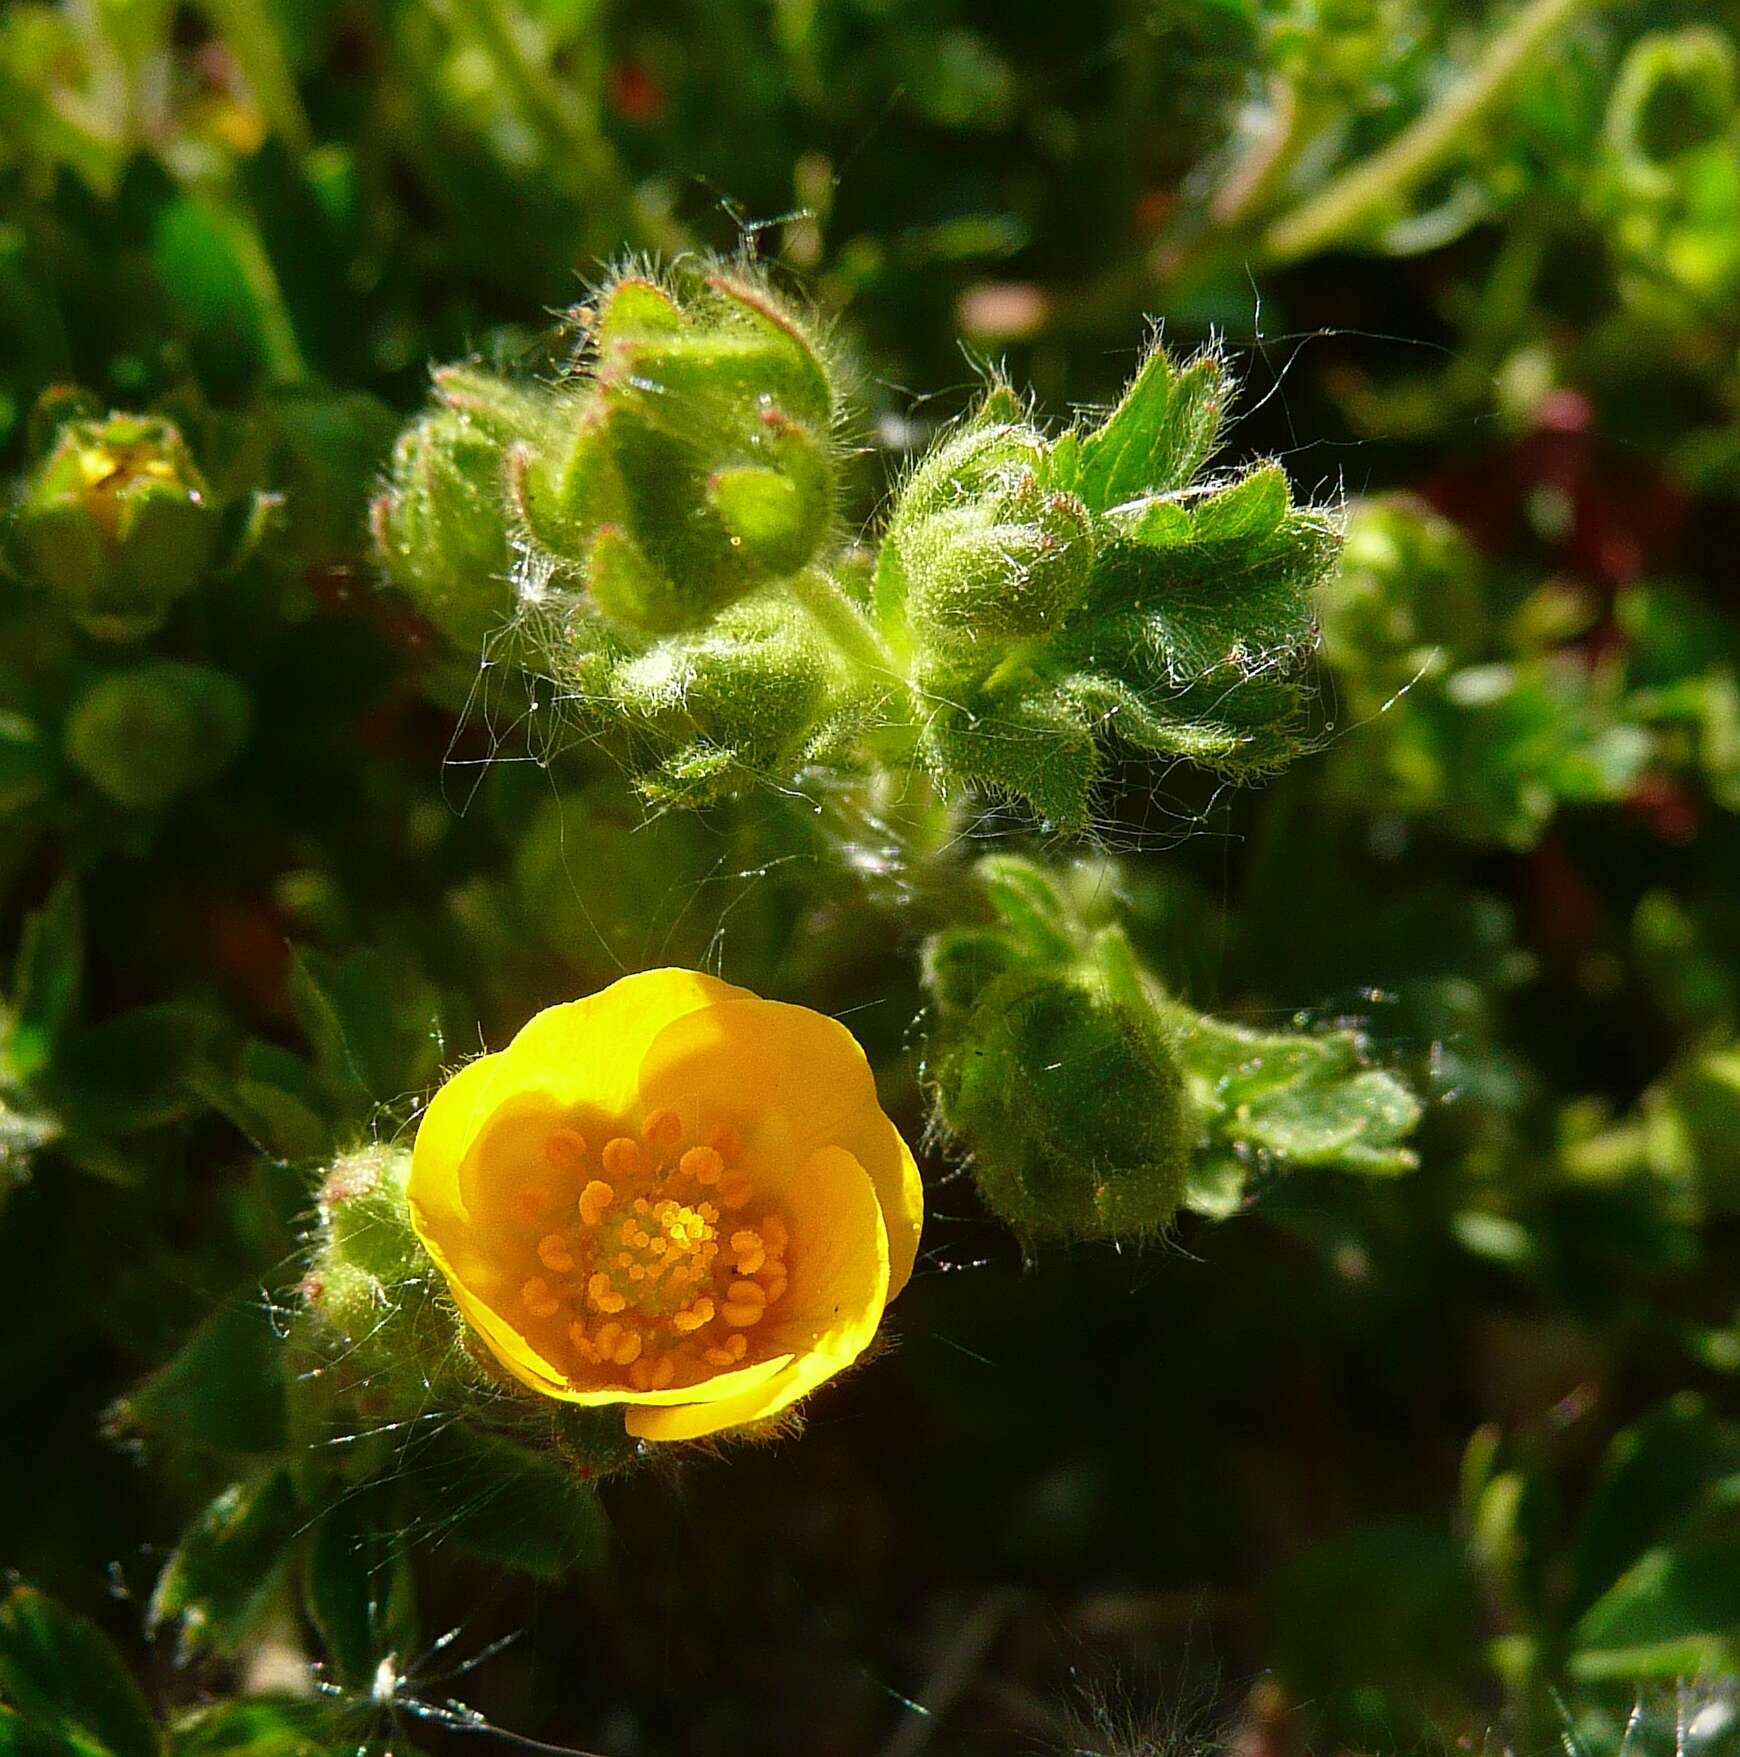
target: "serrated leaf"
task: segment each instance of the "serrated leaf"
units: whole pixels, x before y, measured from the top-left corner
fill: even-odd
[[[306,1526],[306,1517],[285,1470],[273,1470],[226,1488],[200,1515],[182,1539],[159,1578],[149,1606],[148,1621],[153,1629],[177,1621],[180,1625],[179,1649],[184,1658],[208,1646],[224,1654],[239,1652],[280,1589],[294,1542]]]
[[[1081,439],[1073,489],[1091,509],[1100,512],[1141,497],[1182,488],[1196,476],[1214,450],[1230,392],[1226,371],[1218,356],[1204,353],[1181,369],[1175,366],[1163,346],[1153,347],[1124,396],[1104,424]]]
[[[142,1431],[163,1445],[242,1454],[269,1454],[283,1446],[286,1430],[282,1340],[274,1332],[266,1305],[256,1288],[240,1289],[195,1331],[174,1356],[117,1405],[111,1422]]]
[[[46,1735],[93,1757],[157,1757],[160,1741],[154,1717],[114,1646],[93,1622],[65,1609],[39,1591],[23,1586],[15,1588],[0,1605],[0,1699],[15,1710],[24,1725],[11,1728],[28,1752],[27,1734]]]

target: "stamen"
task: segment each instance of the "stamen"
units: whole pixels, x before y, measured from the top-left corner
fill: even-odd
[[[674,1146],[682,1138],[683,1124],[677,1113],[667,1108],[660,1107],[648,1114],[643,1123],[642,1129],[643,1137],[649,1146],[662,1147]]]
[[[723,1172],[725,1163],[718,1151],[709,1146],[697,1146],[685,1151],[679,1162],[681,1171],[703,1185],[716,1183]]]
[[[587,1151],[587,1143],[579,1132],[570,1128],[563,1128],[555,1131],[544,1140],[544,1158],[554,1169],[567,1172],[577,1171],[583,1167]]]
[[[788,1246],[789,1236],[786,1224],[778,1214],[768,1214],[760,1223],[760,1235],[769,1257],[778,1258],[783,1256]]]
[[[751,1303],[728,1300],[719,1306],[718,1315],[726,1324],[740,1328],[749,1327],[760,1322],[764,1314],[764,1302]]]
[[[587,1286],[588,1301],[596,1310],[606,1313],[622,1312],[626,1305],[626,1299],[612,1287],[609,1275],[599,1270],[590,1277]]]
[[[662,1355],[655,1358],[642,1355],[630,1365],[630,1379],[635,1388],[643,1391],[663,1389],[671,1383],[675,1375],[675,1359],[669,1355]]]
[[[740,1172],[731,1172],[719,1186],[718,1199],[725,1209],[734,1211],[743,1208],[752,1198],[753,1188],[748,1179]]]
[[[581,1220],[587,1226],[597,1226],[615,1199],[615,1192],[611,1185],[599,1179],[592,1179],[580,1195],[578,1207]]]
[[[723,1161],[730,1162],[740,1156],[742,1149],[742,1141],[739,1132],[728,1123],[716,1128],[708,1138],[708,1143],[721,1157]]]
[[[733,1332],[719,1345],[707,1347],[702,1357],[709,1364],[719,1367],[728,1367],[741,1361],[747,1353],[747,1338],[739,1332]]]
[[[628,1179],[638,1174],[641,1168],[643,1156],[639,1144],[626,1137],[616,1137],[605,1144],[601,1156],[603,1167],[608,1174],[618,1179]]]
[[[733,1281],[729,1290],[729,1297],[732,1301],[760,1306],[767,1304],[767,1296],[765,1290],[755,1282],[747,1280]]]
[[[752,1229],[742,1229],[732,1234],[730,1244],[735,1257],[738,1274],[751,1276],[762,1268],[768,1257],[761,1235]]]
[[[566,1239],[559,1233],[546,1234],[539,1242],[536,1252],[544,1266],[556,1273],[567,1273],[575,1267],[575,1261]]]
[[[715,1302],[710,1296],[702,1295],[688,1308],[677,1313],[671,1320],[674,1328],[683,1333],[691,1333],[701,1328],[713,1319],[715,1312]]]
[[[528,1310],[534,1317],[543,1318],[554,1316],[560,1308],[560,1303],[552,1294],[548,1283],[541,1277],[532,1277],[525,1282],[521,1290],[521,1297]]]

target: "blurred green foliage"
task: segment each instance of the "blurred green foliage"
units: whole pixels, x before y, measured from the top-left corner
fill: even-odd
[[[1580,1757],[1719,1757],[1740,1740],[1740,818],[1740,10],[1671,0],[1099,0],[1067,9],[961,0],[96,0],[0,9],[0,1044],[0,1752],[7,1757],[297,1757],[456,1743],[483,1724],[598,1752],[1171,1750],[1189,1698],[1244,1751],[1565,1748]],[[926,1165],[931,1217],[894,1349],[826,1397],[803,1444],[592,1484],[577,1436],[496,1403],[415,1301],[386,1338],[364,1320],[395,1275],[369,1207],[439,1072],[553,1001],[670,961],[846,1017]],[[732,535],[797,568],[823,543],[852,615],[897,596],[955,710],[822,774],[786,738],[743,785],[658,788],[706,809],[650,811],[617,722],[500,626],[519,600],[498,435],[573,374],[575,319],[617,265],[708,254],[806,314],[843,406],[816,408],[780,469],[746,474],[744,407],[716,399],[699,567],[656,501],[609,507],[626,624],[674,584],[712,614],[737,592]],[[1143,727],[1155,687],[1070,568],[1025,565],[1120,517],[1157,599],[1286,663],[1194,678],[1193,713]],[[964,628],[1051,641],[1019,680],[1030,729],[1085,738],[1076,783],[1041,797],[1014,741],[956,745],[989,670]],[[1286,772],[1237,792],[1187,763],[1203,725],[1285,729]],[[1121,397],[1142,362],[1177,464],[1119,475]],[[626,324],[612,444],[660,448],[632,381],[684,362]],[[467,1420],[375,1384],[371,1342],[463,1387]],[[346,1239],[347,1288],[306,1287],[314,1236]],[[306,1329],[323,1295],[360,1345],[335,1365]],[[596,546],[599,514],[568,498],[545,548]],[[489,610],[418,564],[464,547]],[[790,617],[746,595],[721,612],[785,641]],[[1047,1088],[1058,1042],[1106,1084]],[[942,800],[909,777],[952,769],[989,789]],[[1132,1169],[1139,1199],[1106,1226],[1105,1191]],[[1051,1238],[1160,1229],[1145,1249]],[[1229,517],[1248,570],[1208,553]],[[992,427],[995,470],[961,467]]]

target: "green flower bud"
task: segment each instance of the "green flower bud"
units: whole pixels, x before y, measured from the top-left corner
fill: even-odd
[[[451,365],[434,373],[437,405],[404,431],[394,446],[387,487],[374,503],[372,519],[377,553],[384,571],[453,644],[474,652],[516,613],[514,528],[506,497],[505,472],[509,447],[537,439],[549,413],[539,393],[475,368]]]
[[[789,576],[808,564],[833,526],[837,470],[833,438],[838,398],[819,343],[764,286],[716,272],[686,281],[674,292],[636,274],[617,280],[592,313],[583,389],[552,400],[558,438],[523,448],[513,477],[518,513],[558,575],[585,585],[596,608],[615,625],[657,636],[693,627],[765,582]]]
[[[905,604],[914,632],[930,646],[988,653],[988,643],[1008,643],[1042,635],[1059,627],[1086,592],[1093,565],[1094,536],[1088,513],[1077,497],[1050,489],[1048,448],[1042,436],[1023,421],[1004,419],[1010,398],[993,393],[969,425],[938,447],[916,470],[895,506],[881,564],[899,577],[894,589]]]
[[[63,731],[66,759],[115,802],[140,812],[158,809],[183,792],[211,780],[229,764],[246,740],[251,713],[245,690],[227,675],[207,667],[161,660],[108,676],[85,693],[74,706]]]
[[[24,484],[8,531],[8,555],[20,574],[53,595],[86,632],[104,639],[135,640],[161,626],[173,604],[196,586],[212,565],[220,537],[220,517],[205,480],[174,424],[156,417],[115,414],[64,422],[46,458]]]
[[[1487,635],[1477,562],[1472,547],[1454,524],[1404,496],[1361,503],[1348,528],[1340,567],[1321,596],[1320,609],[1325,655],[1333,665],[1359,677],[1376,676],[1386,696],[1395,685],[1430,665],[1441,669],[1478,655]]]
[[[625,717],[631,745],[644,739],[655,751],[668,753],[641,785],[650,798],[667,802],[699,803],[738,791],[745,777],[794,773],[826,741],[837,717],[849,713],[857,685],[849,666],[805,613],[774,587],[726,608],[700,635],[664,640],[616,665],[612,679],[613,710]]]
[[[1089,969],[1055,971],[1015,969],[988,984],[938,1061],[937,1094],[942,1118],[971,1148],[973,1173],[988,1207],[1025,1234],[1081,1237],[1142,1235],[1164,1229],[1181,1204],[1197,1126],[1173,1043],[1154,1010],[1115,997]],[[957,953],[946,946],[931,953],[932,970],[950,965]]]

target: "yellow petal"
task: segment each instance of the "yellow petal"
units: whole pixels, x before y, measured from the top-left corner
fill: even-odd
[[[703,1401],[692,1386],[685,1402],[627,1412],[628,1433],[652,1441],[675,1441],[717,1433],[775,1415],[853,1362],[873,1338],[884,1312],[890,1287],[888,1238],[879,1197],[865,1169],[845,1150],[831,1146],[816,1150],[778,1189],[762,1186],[786,1211],[792,1234],[789,1292],[757,1332],[757,1346],[773,1345],[784,1351],[782,1369],[751,1386],[724,1388],[737,1374],[721,1374],[705,1387],[711,1394]]]
[[[746,996],[739,996],[678,1017],[654,1038],[641,1065],[640,1090],[644,1101],[729,1117],[744,1134],[746,1165],[760,1189],[774,1166],[801,1164],[820,1146],[845,1148],[868,1174],[880,1205],[889,1243],[891,1297],[907,1283],[916,1255],[923,1215],[923,1189],[912,1154],[878,1104],[874,1079],[861,1047],[840,1022],[805,1008]]]

